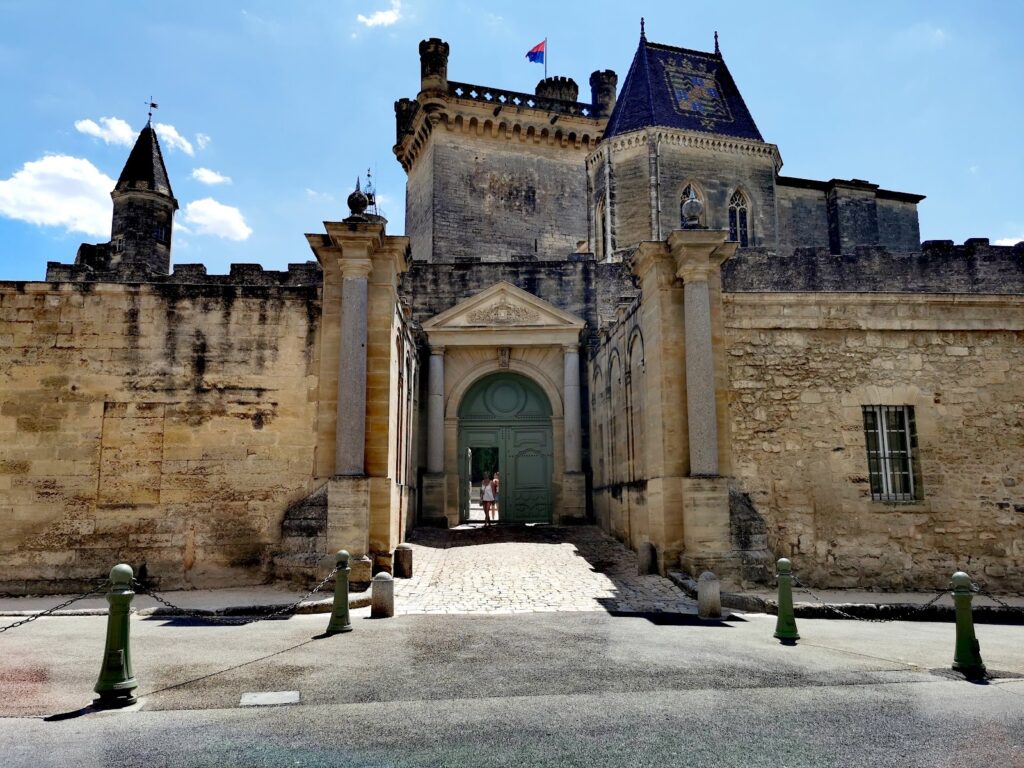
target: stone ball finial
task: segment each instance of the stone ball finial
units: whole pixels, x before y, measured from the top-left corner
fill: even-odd
[[[700,227],[700,216],[703,211],[703,204],[696,196],[694,190],[691,188],[688,199],[682,204],[682,212],[684,220],[684,228],[693,229]]]
[[[357,179],[355,190],[347,197],[347,203],[352,216],[357,217],[362,217],[369,204],[368,198],[361,190],[359,180]]]

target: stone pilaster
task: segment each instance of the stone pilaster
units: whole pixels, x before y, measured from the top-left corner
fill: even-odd
[[[436,345],[430,349],[428,409],[428,430],[427,471],[432,474],[444,473],[444,450],[445,446],[444,435],[444,394],[445,388],[444,361],[445,347]]]
[[[689,448],[689,476],[682,479],[683,549],[680,560],[682,567],[693,575],[708,568],[724,579],[734,574],[737,566],[732,551],[729,511],[728,480],[720,475],[719,461],[718,398],[716,390],[716,357],[722,353],[715,346],[712,304],[720,299],[718,276],[721,264],[735,252],[736,244],[727,241],[726,231],[697,230],[675,230],[667,239],[676,268],[676,276],[683,281],[687,431]]]
[[[577,345],[563,347],[564,379],[564,431],[565,473],[578,473],[582,471],[582,442],[579,362],[579,350]]]
[[[366,406],[367,334],[368,291],[367,282],[373,264],[369,259],[343,258],[338,260],[342,278],[342,291],[341,330],[338,363],[338,386],[335,473],[341,476],[363,476],[365,471]]]

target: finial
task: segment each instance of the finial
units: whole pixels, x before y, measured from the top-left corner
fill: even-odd
[[[148,114],[148,122],[151,123],[154,109],[158,109],[158,104],[153,101],[151,96],[149,101],[146,103],[149,109]]]
[[[717,29],[714,33],[714,53],[720,56],[719,37]]]
[[[642,40],[646,40],[645,29],[645,20],[642,16],[641,19],[641,38]]]
[[[350,210],[350,215],[349,219],[353,219],[363,221],[367,220],[362,216],[367,209],[369,202],[367,196],[360,190],[360,180],[357,176],[355,190],[348,196],[347,203]]]

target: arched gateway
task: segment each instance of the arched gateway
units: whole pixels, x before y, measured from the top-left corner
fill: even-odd
[[[503,372],[486,376],[472,385],[460,404],[458,414],[459,498],[460,522],[470,520],[470,506],[475,499],[483,473],[500,472],[500,488],[497,519],[499,523],[548,523],[552,521],[552,483],[553,461],[552,410],[548,398],[538,385],[526,377],[515,373]]]

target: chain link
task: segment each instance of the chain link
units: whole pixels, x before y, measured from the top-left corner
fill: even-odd
[[[917,606],[912,606],[904,609],[892,617],[874,618],[856,616],[827,603],[813,592],[794,575],[793,580],[796,585],[824,607],[829,610],[847,619],[872,623],[885,623],[900,620],[930,607],[944,596],[949,594],[949,590],[939,590],[934,597],[924,604]]]
[[[149,596],[159,603],[175,611],[177,615],[193,618],[216,624],[235,626],[243,625],[277,618],[283,615],[293,613],[301,603],[322,589],[335,577],[338,570],[336,566],[318,585],[292,603],[282,607],[268,614],[261,616],[234,618],[214,615],[210,613],[199,610],[183,608],[172,603],[155,591],[133,579],[133,583],[138,591]]]
[[[85,598],[105,592],[110,581],[105,579],[102,583],[87,592],[83,593],[65,601],[49,609],[29,616],[6,626],[0,627],[0,633],[19,627],[51,614]]]
[[[995,595],[975,584],[973,586],[976,593],[989,599],[996,603],[1003,608],[1011,611],[1018,612],[1024,611],[1024,607],[1011,605]]]

